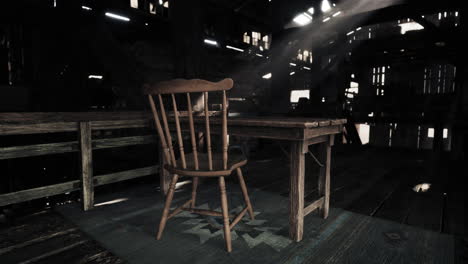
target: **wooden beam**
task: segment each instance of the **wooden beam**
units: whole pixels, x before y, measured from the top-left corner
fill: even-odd
[[[70,192],[80,190],[80,179],[68,182],[46,186],[9,193],[3,194],[0,195],[0,206],[3,206],[32,200],[46,197]],[[149,167],[145,167],[103,175],[95,176],[93,179],[94,185],[97,186],[113,183],[154,174],[158,172],[158,166],[151,166]]]
[[[32,134],[51,133],[77,131],[77,123],[63,122],[59,122],[55,123],[51,123],[29,124],[2,124],[0,127],[0,135],[17,135]]]
[[[80,189],[80,180],[74,180],[76,181],[71,181],[63,183],[41,187],[25,190],[10,193],[2,194],[0,196],[0,206],[3,206],[27,201],[41,198],[56,195],[78,190]]]
[[[304,216],[308,215],[309,214],[315,210],[323,205],[325,199],[326,198],[322,196],[322,197],[318,199],[306,207],[304,209]]]
[[[4,148],[0,148],[0,160],[7,159],[27,157],[38,156],[43,155],[65,153],[79,151],[78,142],[72,141],[70,142],[52,143],[10,147]],[[154,143],[156,140],[154,136],[134,136],[132,137],[126,137],[110,138],[93,140],[93,150],[100,149],[113,148],[127,146],[145,144]]]
[[[82,196],[83,210],[86,211],[92,209],[94,205],[94,197],[93,174],[92,151],[91,124],[88,122],[79,122],[79,134],[81,166],[80,168],[81,180],[81,188]]]
[[[152,166],[140,168],[129,170],[113,173],[103,175],[95,176],[94,179],[94,185],[97,186],[113,183],[117,182],[136,178],[144,176],[152,175],[157,173],[159,169],[159,166],[155,165],[156,166]]]

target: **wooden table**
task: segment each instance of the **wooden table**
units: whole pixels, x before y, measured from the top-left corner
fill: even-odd
[[[329,210],[330,188],[330,176],[331,148],[334,142],[334,135],[342,132],[342,127],[346,123],[346,119],[328,119],[306,118],[280,117],[230,117],[228,120],[228,131],[229,135],[248,137],[263,138],[290,141],[291,146],[290,155],[290,192],[289,196],[290,200],[290,238],[297,242],[302,240],[303,232],[303,220],[305,216],[317,209],[320,210],[322,217],[327,218]],[[309,205],[304,207],[305,155],[308,151],[309,146],[314,144],[321,144],[319,160],[325,163],[321,169],[318,182],[319,199]],[[211,118],[210,120],[212,124],[211,129],[211,133],[220,133],[221,129],[221,119]],[[161,183],[163,191],[167,193],[170,177],[166,174],[161,177]],[[195,118],[195,129],[199,131],[204,131],[204,118]],[[182,127],[182,130],[188,130],[188,127]],[[182,124],[189,123],[181,121]]]

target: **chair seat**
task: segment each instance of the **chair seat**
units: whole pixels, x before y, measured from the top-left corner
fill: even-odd
[[[241,154],[229,154],[226,171],[223,167],[223,161],[222,154],[218,153],[213,153],[212,158],[213,170],[209,170],[208,163],[208,155],[205,153],[198,153],[198,158],[199,170],[195,170],[194,154],[190,153],[185,155],[187,168],[183,170],[181,159],[177,159],[177,167],[166,164],[165,169],[172,173],[185,176],[200,177],[206,177],[229,176],[232,172],[232,171],[246,164],[248,160]]]

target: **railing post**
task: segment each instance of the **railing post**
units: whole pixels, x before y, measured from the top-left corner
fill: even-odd
[[[94,196],[93,175],[92,152],[91,126],[90,122],[79,122],[79,138],[81,163],[80,167],[81,187],[82,196],[83,210],[86,211],[92,209],[94,205]]]

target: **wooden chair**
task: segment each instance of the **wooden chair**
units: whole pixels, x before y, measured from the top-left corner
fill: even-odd
[[[241,155],[228,155],[227,106],[226,91],[233,87],[233,79],[225,79],[216,83],[197,79],[189,80],[178,79],[159,83],[154,85],[144,85],[144,92],[148,97],[154,117],[156,127],[167,163],[164,168],[173,175],[167,195],[157,235],[157,240],[161,238],[167,220],[184,210],[194,213],[213,216],[222,216],[224,223],[224,234],[227,251],[231,253],[231,230],[242,218],[248,212],[253,221],[254,215],[241,169],[248,161]],[[200,177],[218,177],[221,199],[222,212],[195,208],[198,181]],[[222,153],[213,153],[212,149],[210,131],[210,116],[208,106],[208,95],[212,92],[222,92],[221,129]],[[234,170],[236,170],[246,207],[230,222],[225,184],[225,177],[229,177]],[[197,148],[196,131],[194,123],[194,117],[190,93],[203,93],[204,113],[202,120],[205,137],[207,153],[198,152]],[[191,199],[170,212],[171,203],[179,176],[193,177],[193,182]],[[173,115],[180,158],[176,159],[170,129],[174,127],[168,121],[168,115],[164,106],[163,95],[168,96],[172,103]],[[187,119],[188,123],[186,130],[190,130],[192,153],[186,154],[184,148],[184,144],[180,119]],[[182,117],[177,107],[176,94],[186,94],[187,106],[187,118]],[[156,95],[159,103],[159,111],[152,97]]]

